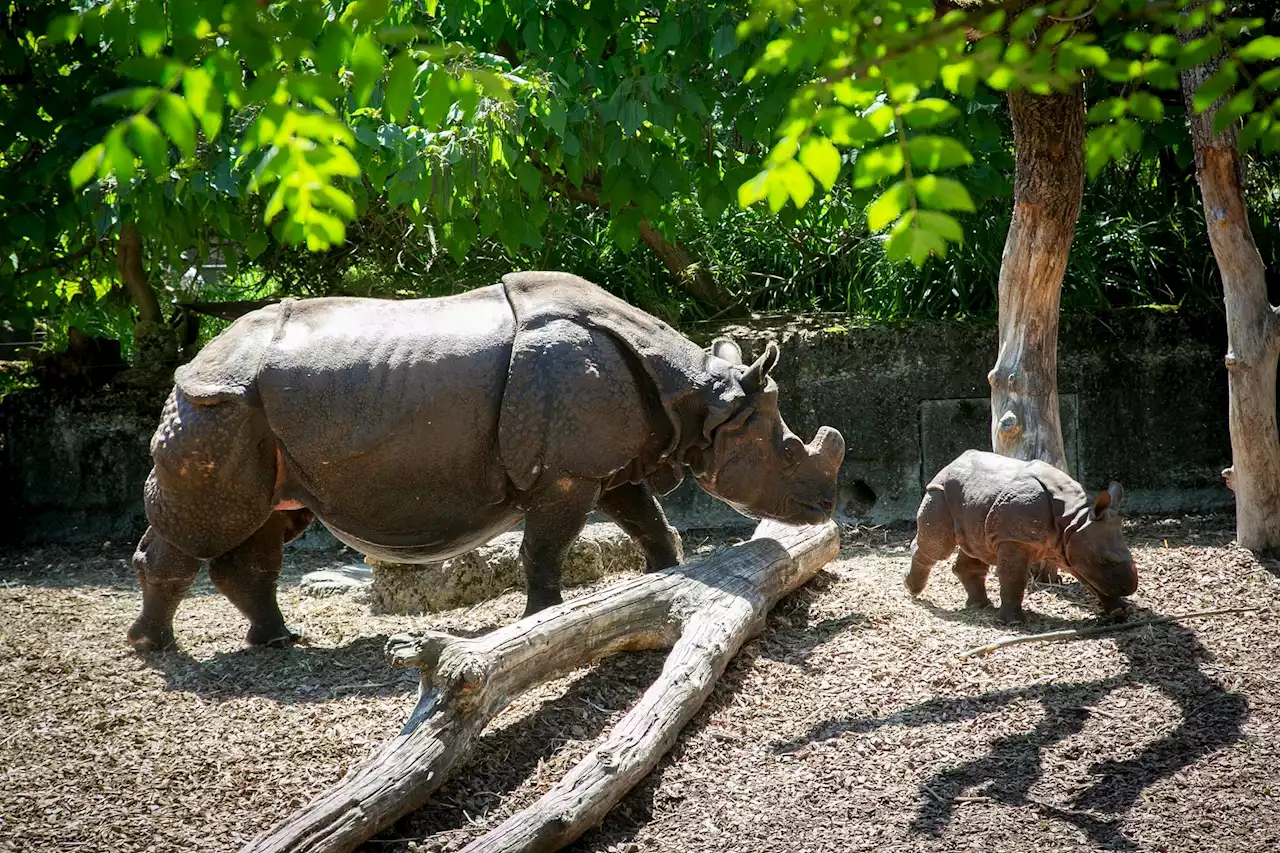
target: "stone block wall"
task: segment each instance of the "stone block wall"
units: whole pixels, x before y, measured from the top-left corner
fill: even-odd
[[[874,524],[912,520],[925,483],[944,464],[967,447],[989,447],[986,374],[996,358],[996,334],[992,324],[929,323],[861,328],[844,319],[807,317],[758,320],[747,326],[694,330],[690,335],[704,342],[721,330],[732,334],[752,357],[772,338],[779,341],[783,356],[775,374],[782,388],[781,407],[789,426],[808,441],[822,424],[836,426],[846,436],[847,456],[842,471],[842,519]],[[1183,513],[1221,510],[1232,506],[1232,495],[1221,483],[1220,471],[1229,464],[1224,323],[1220,317],[1132,309],[1093,317],[1063,317],[1060,337],[1059,378],[1065,439],[1073,474],[1092,490],[1114,479],[1126,486],[1126,509],[1135,512]],[[92,395],[60,395],[38,390],[11,394],[0,407],[0,540],[69,543],[138,536],[144,524],[140,489],[150,466],[148,445],[168,388],[100,391]],[[689,480],[664,501],[676,527],[751,527],[751,522],[702,492]],[[317,525],[299,544],[322,547],[333,540]]]

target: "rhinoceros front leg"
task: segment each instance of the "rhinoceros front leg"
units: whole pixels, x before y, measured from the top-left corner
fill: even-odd
[[[572,544],[583,528],[600,495],[600,485],[594,481],[566,477],[556,481],[530,498],[530,508],[526,512],[524,533],[520,553],[526,576],[527,602],[525,617],[561,602],[560,576],[563,563]]]
[[[276,593],[278,576],[282,567],[284,543],[301,534],[313,516],[309,510],[275,511],[265,524],[246,541],[231,551],[210,561],[210,577],[217,589],[231,601],[250,623],[246,640],[251,645],[271,645],[290,644],[301,640],[301,635],[288,628],[279,607]]]
[[[181,601],[190,588],[200,567],[200,560],[185,553],[155,532],[154,528],[148,527],[137,547],[133,559],[133,564],[141,585],[143,602],[141,612],[127,632],[127,639],[136,651],[144,652],[165,650],[174,644],[173,619]]]
[[[1013,543],[1004,543],[997,549],[997,574],[1000,585],[1001,604],[998,614],[999,621],[1007,623],[1019,623],[1025,620],[1022,603],[1029,576],[1029,560],[1025,549],[1020,545]]]
[[[628,483],[603,492],[597,504],[599,510],[616,523],[625,532],[639,543],[645,554],[647,572],[660,571],[680,564],[682,557],[682,548],[678,533],[671,527],[657,498],[646,485]]]

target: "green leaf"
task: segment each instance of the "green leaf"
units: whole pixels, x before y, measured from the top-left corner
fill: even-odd
[[[948,214],[932,210],[918,210],[915,215],[918,226],[924,230],[940,235],[946,242],[963,243],[963,230],[959,222],[953,217]]]
[[[1179,71],[1184,71],[1202,64],[1220,52],[1222,47],[1221,40],[1216,34],[1211,34],[1205,37],[1194,39],[1183,45],[1174,64]]]
[[[441,68],[432,73],[426,92],[420,104],[421,120],[424,127],[433,130],[439,127],[443,124],[454,101],[451,89],[451,79],[448,73]]]
[[[1252,111],[1255,103],[1254,95],[1252,89],[1243,89],[1235,94],[1214,113],[1212,124],[1212,130],[1214,134],[1220,133],[1239,119]]]
[[[776,178],[785,188],[791,199],[797,207],[803,207],[813,195],[815,186],[812,177],[798,162],[791,160],[783,163],[776,169]]]
[[[1128,100],[1118,97],[1110,97],[1099,102],[1089,109],[1087,116],[1087,120],[1092,123],[1103,123],[1114,120],[1124,115],[1128,108]]]
[[[609,224],[609,233],[615,244],[625,253],[630,253],[638,241],[640,225],[642,218],[640,211],[634,208],[628,208],[617,213],[611,217]]]
[[[904,104],[899,111],[909,127],[916,129],[925,129],[944,124],[953,120],[961,113],[952,103],[940,98],[926,98],[920,100]]]
[[[954,138],[939,136],[920,136],[909,139],[907,144],[909,156],[913,166],[931,171],[939,171],[972,164],[973,158],[964,146]]]
[[[50,41],[56,43],[64,43],[73,42],[80,30],[81,20],[80,15],[72,14],[64,14],[54,18],[48,27],[47,36]]]
[[[711,45],[712,59],[716,60],[720,59],[736,50],[738,43],[736,28],[733,23],[726,21],[716,32]]]
[[[347,6],[340,19],[342,24],[353,27],[358,31],[366,30],[376,21],[386,17],[389,7],[389,0],[355,0]]]
[[[145,115],[135,115],[130,121],[129,131],[133,149],[138,155],[152,176],[161,180],[167,179],[169,171],[168,145],[158,127]]]
[[[772,168],[768,168],[760,172],[748,180],[739,185],[737,191],[739,206],[744,209],[767,197]]]
[[[1280,89],[1280,67],[1265,71],[1257,77],[1256,83],[1258,87],[1269,91]]]
[[[548,129],[555,133],[557,137],[563,139],[565,135],[567,113],[564,104],[558,100],[553,100],[549,105],[547,113],[543,116],[543,122]]]
[[[1243,61],[1252,62],[1267,61],[1280,59],[1280,36],[1262,35],[1246,44],[1237,51],[1237,57]]]
[[[890,260],[899,261],[910,259],[917,267],[921,267],[932,253],[942,257],[946,256],[946,244],[940,234],[917,226],[914,215],[908,213],[902,217],[894,228],[886,245],[886,253]]]
[[[517,180],[521,188],[526,194],[533,195],[537,194],[542,186],[542,174],[536,167],[526,160],[521,162],[515,170]]]
[[[359,107],[367,105],[374,86],[381,75],[383,66],[383,55],[380,45],[371,35],[365,34],[356,39],[351,51],[350,65],[352,70],[352,90],[356,106]],[[352,6],[359,5],[353,2]]]
[[[1203,112],[1211,107],[1230,90],[1237,80],[1237,72],[1233,64],[1225,63],[1217,71],[1201,84],[1195,93],[1193,100],[1193,108],[1197,113]]]
[[[105,177],[105,173],[114,173],[118,184],[122,187],[130,182],[135,172],[135,158],[125,139],[125,124],[121,123],[114,126],[104,139],[105,151],[105,159],[100,169],[100,176]]]
[[[156,56],[167,42],[167,17],[159,0],[139,0],[135,12],[135,23],[139,46],[146,56]]]
[[[880,104],[868,110],[863,117],[876,131],[877,136],[884,136],[893,128],[895,118],[893,110],[886,105]]]
[[[901,148],[895,142],[875,148],[863,150],[854,162],[854,187],[863,188],[872,186],[885,178],[896,175],[904,169],[904,160]]]
[[[1264,112],[1257,112],[1250,116],[1239,136],[1238,144],[1241,150],[1247,150],[1255,145],[1266,133],[1271,127],[1273,120],[1271,116]]]
[[[73,189],[78,189],[86,184],[95,177],[104,158],[105,152],[104,145],[100,143],[93,146],[78,158],[69,171],[71,184]]]
[[[1142,119],[1153,122],[1160,122],[1164,116],[1164,106],[1160,99],[1148,92],[1139,91],[1133,93],[1129,98],[1128,107],[1130,113]]]
[[[213,82],[212,75],[202,68],[191,68],[186,71],[183,77],[183,89],[187,106],[192,114],[197,118],[206,129],[206,136],[214,136],[221,122],[221,95],[213,92]],[[206,115],[211,112],[217,113],[211,123],[206,120]],[[207,132],[210,126],[214,128],[214,133]]]
[[[959,182],[950,178],[933,175],[926,175],[917,179],[915,188],[917,200],[923,206],[937,210],[957,210],[967,212],[974,212],[976,208],[968,190]]]
[[[841,157],[835,146],[827,139],[820,137],[810,137],[800,148],[798,158],[801,164],[829,191],[834,185],[841,169]]]
[[[967,57],[943,66],[940,72],[940,77],[945,88],[950,92],[970,99],[975,94],[977,81],[977,66],[973,58]]]
[[[165,132],[185,157],[193,156],[196,149],[196,139],[195,124],[184,100],[173,93],[165,93],[156,106],[157,117]]]
[[[384,99],[384,105],[389,119],[392,123],[403,125],[408,124],[409,110],[419,63],[407,52],[402,52],[393,61],[388,75]]]
[[[897,220],[910,202],[911,194],[910,189],[904,181],[899,181],[890,186],[886,191],[873,201],[867,210],[867,226],[873,232],[878,232]]]

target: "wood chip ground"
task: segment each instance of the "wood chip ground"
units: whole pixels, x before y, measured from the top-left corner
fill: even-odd
[[[943,565],[918,603],[902,592],[910,530],[846,530],[841,557],[813,583],[776,607],[764,635],[748,644],[663,764],[571,850],[616,853],[707,851],[842,853],[849,851],[1280,851],[1280,615],[1273,611],[1159,626],[1073,643],[1017,646],[975,660],[957,661],[959,652],[1007,633],[990,615],[960,611],[964,593]],[[426,617],[373,617],[357,596],[304,597],[296,586],[302,572],[357,561],[358,556],[290,553],[281,598],[286,614],[313,642],[293,650],[244,650],[240,615],[202,579],[177,617],[180,650],[143,659],[127,651],[122,638],[140,603],[125,545],[10,552],[0,555],[0,850],[230,851],[337,780],[349,765],[396,731],[413,704],[416,672],[389,670],[380,654],[387,635],[428,626],[470,635],[518,617],[524,597],[515,591],[484,605]],[[617,657],[528,694],[498,718],[471,759],[425,808],[361,850],[451,852],[537,798],[601,737],[659,672],[664,656],[657,653]],[[1163,613],[1245,605],[1280,606],[1280,565],[1231,546],[1229,518],[1131,522],[1127,531],[1141,570],[1140,609]],[[1028,592],[1029,633],[1090,624],[1097,614],[1078,583]]]

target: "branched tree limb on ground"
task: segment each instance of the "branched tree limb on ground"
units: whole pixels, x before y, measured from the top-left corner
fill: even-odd
[[[750,541],[703,561],[636,578],[538,613],[478,638],[464,639],[437,632],[393,637],[386,648],[391,665],[421,669],[420,699],[401,732],[370,758],[351,769],[336,786],[246,846],[243,853],[297,853],[301,851],[349,851],[402,816],[422,807],[468,752],[487,724],[517,696],[535,686],[616,652],[672,647],[661,675],[607,737],[541,799],[465,848],[472,853],[558,850],[601,821],[612,806],[652,770],[705,701],[729,661],[749,638],[759,632],[770,609],[783,597],[803,585],[837,555],[839,538],[835,522],[803,528],[763,521]]]

